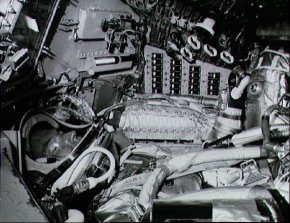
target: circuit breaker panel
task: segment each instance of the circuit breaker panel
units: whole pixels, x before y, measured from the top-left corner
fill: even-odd
[[[171,95],[193,95],[216,98],[218,97],[220,91],[227,88],[227,80],[232,70],[226,68],[220,67],[214,65],[200,60],[196,60],[195,63],[190,63],[180,57],[172,59],[174,58],[168,56],[165,50],[155,47],[147,45],[145,48],[145,57],[146,63],[144,77],[145,93],[159,93]]]

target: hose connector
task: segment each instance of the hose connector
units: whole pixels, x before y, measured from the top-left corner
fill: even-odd
[[[86,179],[87,180],[83,180],[75,182],[72,186],[73,186],[74,192],[76,194],[78,194],[83,192],[89,189],[90,187],[89,181]]]

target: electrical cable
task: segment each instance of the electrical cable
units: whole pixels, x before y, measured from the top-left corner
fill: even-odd
[[[86,124],[78,125],[70,124],[66,122],[62,121],[58,119],[53,115],[49,114],[48,112],[42,111],[40,111],[44,114],[50,117],[62,125],[68,128],[75,129],[84,129],[90,127],[93,123],[93,122]]]
[[[94,121],[89,117],[77,111],[73,110],[69,107],[65,107],[63,106],[60,108],[66,110],[66,112],[70,112],[75,114],[76,115],[80,116],[78,117],[82,117],[82,116],[89,120],[90,120],[90,122]],[[46,107],[45,110],[56,109],[60,107],[58,106],[48,106],[50,107]]]

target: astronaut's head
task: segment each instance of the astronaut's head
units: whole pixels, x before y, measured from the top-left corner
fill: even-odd
[[[28,118],[24,125],[22,129],[22,137],[24,141],[24,147],[26,154],[33,160],[39,162],[47,162],[47,159],[53,160],[57,161],[62,159],[68,155],[73,149],[79,141],[80,139],[75,130],[71,130],[66,128],[62,128],[57,122],[48,116],[41,113],[35,114]]]
[[[43,158],[53,158],[57,160],[60,160],[69,154],[73,149],[77,141],[76,135],[76,131],[63,132],[53,128],[46,126],[47,127],[41,126],[32,130],[29,137],[31,151],[30,155],[35,160]]]
[[[252,73],[251,79],[247,89],[247,93],[245,119],[245,128],[247,129],[253,127],[260,126],[261,122],[261,117],[268,107],[274,104],[277,104],[282,96],[289,91],[290,76],[289,71],[289,55],[278,51],[266,50],[262,52]]]

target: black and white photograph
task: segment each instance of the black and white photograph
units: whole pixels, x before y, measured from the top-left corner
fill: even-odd
[[[84,223],[119,222],[290,222],[289,186],[290,172],[290,0],[0,0],[0,130],[0,222],[30,222],[59,223],[77,222]]]

